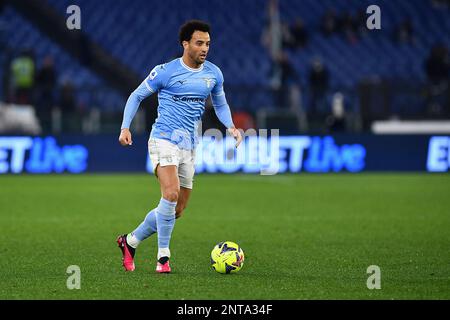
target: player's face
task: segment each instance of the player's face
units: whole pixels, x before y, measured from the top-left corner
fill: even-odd
[[[190,59],[198,65],[199,65],[205,62],[209,50],[210,42],[210,37],[208,32],[196,31],[193,34],[191,39],[184,47]]]

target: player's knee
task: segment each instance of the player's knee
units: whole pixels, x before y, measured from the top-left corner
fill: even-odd
[[[163,194],[163,198],[171,202],[176,202],[178,201],[179,191],[175,189],[168,189],[170,190],[166,190]]]

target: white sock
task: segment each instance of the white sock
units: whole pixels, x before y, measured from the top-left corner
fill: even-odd
[[[133,248],[137,248],[137,247],[141,241],[137,239],[133,233],[129,233],[126,238],[128,245],[129,245]]]
[[[158,261],[161,257],[169,257],[170,259],[170,252],[169,248],[159,248],[158,251],[157,257]]]

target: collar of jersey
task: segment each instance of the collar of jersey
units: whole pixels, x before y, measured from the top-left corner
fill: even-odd
[[[195,69],[188,66],[183,62],[182,58],[179,58],[181,65],[188,70],[192,72],[197,72],[202,71],[204,64],[201,64],[201,66],[199,68]]]

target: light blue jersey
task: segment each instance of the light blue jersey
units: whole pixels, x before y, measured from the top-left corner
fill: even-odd
[[[142,100],[158,91],[158,116],[152,127],[151,137],[168,140],[182,148],[187,149],[195,148],[197,141],[197,128],[205,108],[205,102],[210,94],[216,114],[221,122],[228,128],[233,127],[230,109],[227,103],[223,87],[224,80],[221,70],[211,62],[206,61],[197,69],[190,68],[183,62],[182,58],[177,58],[168,63],[162,64],[155,67],[141,84],[130,96],[125,107],[123,120],[121,128],[129,128],[132,120]]]

